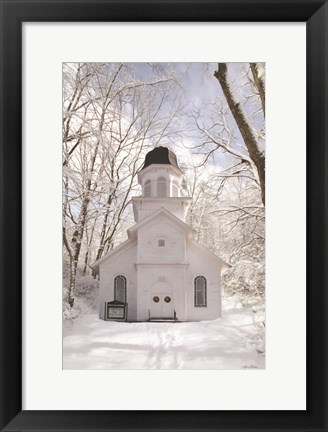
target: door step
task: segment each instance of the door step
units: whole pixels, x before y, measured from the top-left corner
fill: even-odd
[[[151,318],[150,317],[149,322],[177,322],[177,319],[171,318],[157,318],[153,317],[155,318]]]

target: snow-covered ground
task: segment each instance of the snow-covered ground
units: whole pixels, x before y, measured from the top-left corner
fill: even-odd
[[[63,369],[234,369],[265,368],[264,345],[264,309],[254,305],[246,308],[235,298],[224,301],[223,317],[217,320],[185,323],[124,323],[99,320],[96,314],[85,315],[77,319],[64,322],[63,337]]]

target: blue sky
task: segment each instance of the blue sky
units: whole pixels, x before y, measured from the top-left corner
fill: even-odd
[[[217,69],[218,63],[160,63],[152,65],[145,63],[134,63],[137,78],[144,79],[150,79],[153,75],[155,68],[155,73],[160,73],[162,69],[164,74],[171,70],[183,88],[186,106],[185,107],[186,117],[182,120],[185,124],[184,130],[189,138],[184,140],[186,145],[200,143],[199,131],[194,128],[194,121],[190,121],[190,116],[195,109],[199,109],[202,119],[207,127],[211,126],[211,115],[215,115],[215,109],[211,111],[212,104],[216,102],[221,98],[222,104],[227,105],[218,80],[214,76],[214,71]],[[229,63],[228,68],[229,78],[232,83],[235,93],[242,103],[247,116],[250,118],[252,113],[257,109],[256,105],[258,102],[253,99],[246,102],[245,95],[249,93],[249,87],[245,86],[245,69],[249,65],[246,63]],[[234,146],[240,151],[243,141],[236,124],[229,110],[227,113],[227,121],[228,125],[233,131],[235,138]],[[264,117],[260,115],[250,120],[255,129],[264,129]],[[225,155],[218,151],[212,162],[225,165]],[[181,146],[182,142],[175,144]]]

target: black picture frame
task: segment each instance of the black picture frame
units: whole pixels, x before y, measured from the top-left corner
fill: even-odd
[[[103,0],[31,1],[1,0],[1,221],[1,342],[0,361],[1,385],[0,430],[5,431],[155,431],[281,431],[327,431],[327,345],[327,169],[327,53],[327,21],[328,11],[327,0],[179,0],[175,1],[153,0]],[[307,409],[303,411],[123,411],[22,411],[22,179],[22,22],[85,22],[130,21],[160,21],[177,22],[182,21],[261,22],[306,22],[307,30],[306,45],[307,55],[307,277]]]

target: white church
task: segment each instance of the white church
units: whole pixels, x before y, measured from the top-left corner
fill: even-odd
[[[166,147],[156,147],[146,155],[144,164],[138,175],[138,180],[142,188],[142,195],[133,198],[134,217],[136,224],[127,231],[128,239],[97,261],[92,266],[99,274],[100,287],[99,298],[99,318],[106,320],[143,321],[160,320],[193,321],[213,319],[221,317],[221,273],[231,266],[193,240],[193,229],[186,222],[186,217],[191,198],[182,195],[181,188],[183,173],[178,165],[176,155]]]

